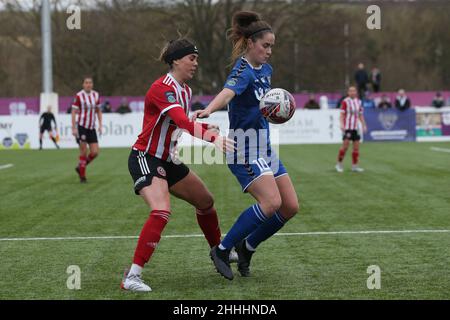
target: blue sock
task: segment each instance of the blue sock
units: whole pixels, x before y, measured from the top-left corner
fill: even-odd
[[[267,218],[262,211],[259,205],[255,204],[244,211],[239,217],[222,241],[221,246],[227,249],[231,249],[235,244],[243,239],[255,230],[262,224],[267,220]]]
[[[266,220],[264,224],[260,225],[257,229],[250,234],[246,240],[248,244],[255,250],[259,244],[269,238],[278,231],[285,225],[286,221],[278,211],[273,215],[273,216]]]

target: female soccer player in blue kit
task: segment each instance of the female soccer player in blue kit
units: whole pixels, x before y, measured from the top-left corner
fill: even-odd
[[[275,36],[269,24],[261,19],[258,13],[242,11],[234,14],[229,37],[233,45],[232,60],[236,61],[223,89],[214,99],[205,110],[196,112],[194,118],[204,118],[228,105],[231,136],[238,142],[236,153],[227,156],[228,167],[238,180],[244,192],[248,192],[256,199],[257,203],[243,211],[220,244],[211,249],[211,257],[218,272],[227,279],[232,280],[234,276],[229,264],[229,252],[234,246],[239,256],[238,267],[241,276],[250,276],[250,260],[259,244],[270,237],[283,227],[285,223],[295,215],[299,209],[298,199],[294,188],[285,168],[271,148],[268,122],[259,111],[259,103],[264,94],[271,89],[272,68],[267,62],[271,55],[275,40]]]

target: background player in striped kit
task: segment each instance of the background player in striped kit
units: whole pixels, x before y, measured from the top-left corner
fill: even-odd
[[[94,83],[92,77],[89,76],[84,78],[83,83],[83,90],[77,93],[72,106],[72,133],[76,138],[80,150],[78,166],[75,169],[79,176],[80,182],[85,183],[86,181],[86,166],[94,160],[99,155],[99,147],[96,129],[96,118],[98,117],[99,124],[98,129],[100,136],[102,132],[102,114],[100,106],[100,100],[99,93],[93,90]]]
[[[361,137],[359,133],[359,122],[360,122],[365,133],[367,129],[363,114],[363,109],[361,101],[358,97],[358,93],[356,87],[352,86],[348,88],[348,97],[343,100],[341,104],[340,126],[343,133],[343,143],[338,154],[338,161],[335,167],[338,172],[343,172],[343,160],[348,149],[351,140],[353,141],[352,164],[352,171],[357,172],[365,171],[358,166],[359,156],[359,146]]]
[[[228,105],[230,129],[234,130],[234,136],[238,141],[243,139],[238,135],[254,132],[258,133],[253,145],[257,145],[256,149],[251,147],[252,141],[243,145],[241,150],[238,142],[238,150],[226,158],[230,170],[236,177],[244,192],[248,192],[256,199],[257,203],[244,210],[220,244],[211,250],[211,256],[218,272],[227,279],[232,280],[234,276],[229,264],[229,253],[234,245],[239,258],[238,269],[241,275],[245,277],[250,276],[250,264],[251,258],[257,247],[283,227],[287,221],[293,217],[299,209],[299,205],[297,195],[290,178],[284,166],[271,147],[269,136],[269,123],[262,115],[259,109],[259,103],[264,94],[271,89],[272,67],[267,63],[272,53],[272,48],[275,42],[275,36],[269,24],[261,19],[257,13],[241,11],[234,14],[229,37],[233,44],[232,60],[236,62],[222,91],[218,94],[205,110],[196,112],[197,117],[204,118]],[[248,159],[246,163],[241,160],[243,156]]]
[[[141,280],[142,267],[148,262],[160,240],[162,232],[169,219],[171,210],[170,199],[171,194],[193,205],[196,209],[198,223],[211,247],[219,244],[221,236],[217,214],[214,205],[214,199],[200,178],[184,164],[176,160],[173,153],[181,129],[196,137],[215,144],[219,148],[223,150],[234,150],[234,141],[218,135],[216,126],[190,121],[187,115],[192,94],[192,90],[187,86],[186,82],[192,79],[198,66],[198,49],[188,40],[183,38],[169,42],[161,52],[160,60],[170,65],[170,71],[154,82],[146,94],[143,124],[142,131],[132,149],[128,161],[129,170],[134,182],[134,190],[136,194],[141,196],[151,209],[151,213],[141,231],[130,270],[126,271],[121,286],[124,290],[147,292],[152,289]]]

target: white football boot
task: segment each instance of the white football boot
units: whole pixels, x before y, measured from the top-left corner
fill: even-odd
[[[336,171],[340,173],[344,172],[343,166],[342,163],[340,163],[338,162],[335,167]]]
[[[151,292],[152,290],[149,286],[144,283],[140,275],[132,274],[130,275],[126,269],[121,285],[121,288],[124,290],[138,292]]]
[[[352,171],[355,172],[364,172],[364,169],[359,167],[360,166],[354,165],[352,165]]]

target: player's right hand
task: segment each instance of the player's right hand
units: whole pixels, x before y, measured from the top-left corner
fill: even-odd
[[[198,118],[208,118],[210,115],[210,111],[206,109],[202,110],[197,110],[193,112],[195,113],[191,116],[191,120],[194,121]]]
[[[223,152],[225,153],[230,152],[234,152],[236,149],[235,145],[235,141],[227,137],[223,136],[217,136],[215,140],[214,141],[214,145]]]
[[[72,135],[76,137],[78,137],[78,132],[77,128],[73,127],[75,128],[72,128]]]

